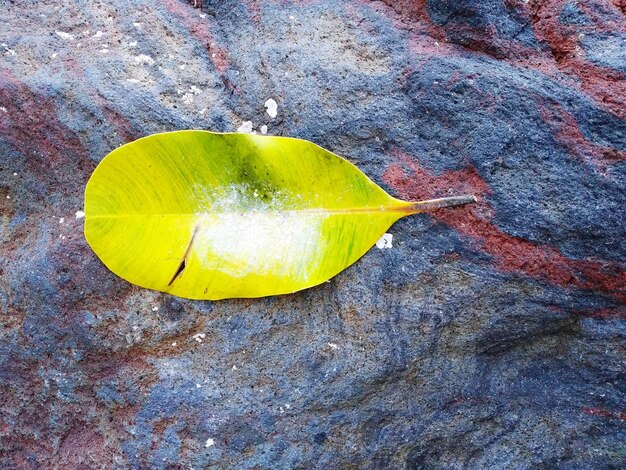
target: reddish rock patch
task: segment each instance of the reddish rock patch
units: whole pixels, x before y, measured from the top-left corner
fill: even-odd
[[[481,249],[493,256],[495,267],[501,270],[516,272],[563,287],[573,287],[603,291],[622,301],[626,300],[626,274],[619,265],[601,260],[577,260],[569,259],[553,246],[536,244],[531,241],[509,235],[497,227],[494,223],[495,212],[485,199],[491,192],[489,187],[473,167],[448,172],[435,176],[413,158],[399,151],[395,151],[394,156],[400,163],[389,165],[383,176],[383,180],[404,198],[417,200],[469,193],[475,194],[480,200],[476,205],[466,207],[449,209],[433,213],[433,217],[449,226],[478,243]]]
[[[554,127],[556,140],[566,148],[570,155],[579,160],[588,163],[604,174],[612,165],[626,160],[626,152],[618,150],[612,147],[603,146],[591,141],[584,136],[575,117],[560,106],[555,104],[551,105],[543,104],[540,109],[542,116],[546,123]]]
[[[626,81],[624,75],[616,70],[596,65],[586,60],[580,51],[579,43],[581,31],[580,27],[571,27],[563,24],[559,19],[567,2],[566,0],[550,0],[546,1],[538,1],[530,3],[528,12],[535,36],[549,45],[550,51],[560,71],[577,79],[582,90],[621,119],[626,117],[626,105],[624,101],[626,94]],[[590,2],[579,2],[586,12],[590,13],[596,20],[592,31],[606,31],[605,14],[600,18],[594,13],[596,9],[591,5],[612,9],[619,7],[612,2],[601,0],[594,0]],[[620,25],[613,23],[611,30],[624,30],[624,22]]]

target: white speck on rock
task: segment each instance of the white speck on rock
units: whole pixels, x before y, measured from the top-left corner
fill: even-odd
[[[208,438],[205,444],[205,448],[207,448],[213,446],[214,446],[215,443],[213,439],[212,438]]]
[[[267,134],[268,129],[267,125],[262,125],[260,129],[262,134]]]
[[[198,333],[194,335],[193,334],[193,339],[199,343],[202,343],[202,340],[207,336],[203,333]]]
[[[139,22],[134,22],[133,25],[134,26],[137,28],[141,28],[141,27],[143,23]]]
[[[144,64],[153,65],[155,61],[154,60],[151,56],[143,54],[140,54],[134,58],[135,62],[138,63]]]
[[[251,121],[244,121],[241,125],[237,130],[237,132],[242,133],[252,133],[253,129],[253,125]]]
[[[6,107],[2,106],[1,108],[0,106],[0,111],[5,112],[3,113],[7,113],[7,111]]]
[[[331,342],[327,343],[327,344],[330,348],[335,350],[339,349],[339,346],[337,344],[333,343],[329,343]]]
[[[62,216],[59,220],[59,223],[62,224],[63,224],[65,220]]]
[[[233,365],[232,368],[233,371],[238,370],[237,366],[235,365]]]
[[[186,66],[185,64],[181,64],[180,66],[179,64],[179,68],[180,70],[184,70]]]
[[[182,97],[182,102],[186,104],[192,104],[194,99],[192,93],[185,93]]]
[[[139,80],[134,78],[131,78],[127,79],[128,82],[133,83],[138,83],[141,81]]]
[[[266,109],[267,114],[272,118],[275,118],[277,114],[277,104],[275,100],[271,98],[266,101],[264,105]]]
[[[201,388],[201,384],[196,384],[196,388]]]
[[[393,235],[389,233],[385,233],[376,243],[377,248],[382,249],[389,249],[393,247],[392,243],[393,237]]]
[[[156,312],[157,310],[158,312],[159,308],[160,307],[156,306],[152,308],[152,311]]]
[[[63,39],[70,40],[74,40],[75,38],[76,37],[72,34],[66,32],[60,31],[56,31],[56,34]]]
[[[190,89],[191,92],[195,94],[200,94],[202,93],[202,89],[194,85],[192,85]]]
[[[101,31],[97,31],[93,36],[93,38],[99,38],[99,37],[103,36],[104,33]]]
[[[15,172],[14,171],[13,176],[18,176],[18,174],[19,173]]]
[[[54,52],[56,53],[51,54],[50,57],[52,59],[56,58],[58,54],[59,53]]]
[[[83,211],[77,211],[75,214],[76,219],[80,219],[85,217],[85,212]]]
[[[2,43],[1,45],[5,50],[7,55],[8,54],[14,56],[16,55],[16,52],[12,49],[10,49],[6,43]]]

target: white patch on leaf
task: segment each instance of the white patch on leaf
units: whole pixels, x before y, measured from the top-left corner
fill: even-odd
[[[219,271],[235,278],[272,273],[287,277],[307,279],[317,267],[316,259],[323,251],[320,242],[322,227],[328,215],[322,212],[314,212],[306,213],[289,210],[292,206],[286,196],[280,193],[266,194],[262,189],[236,185],[232,185],[226,192],[201,194],[205,211],[197,214],[197,224],[199,228],[194,243],[194,251],[204,268],[208,270]]]

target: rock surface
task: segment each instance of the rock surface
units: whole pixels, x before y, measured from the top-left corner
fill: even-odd
[[[626,122],[626,9],[620,0],[358,0],[205,0],[201,9],[180,0],[145,1],[20,2],[4,0],[0,14],[0,468],[323,468],[624,468],[626,464],[625,312]],[[404,219],[392,227],[393,249],[372,249],[363,259],[325,285],[292,295],[265,299],[193,302],[137,288],[109,273],[86,245],[79,218],[85,182],[101,158],[119,145],[149,133],[188,128],[234,131],[243,125],[270,134],[307,138],[351,160],[391,193],[409,199],[473,192],[481,199],[478,205]],[[274,119],[263,106],[271,98],[278,104]]]

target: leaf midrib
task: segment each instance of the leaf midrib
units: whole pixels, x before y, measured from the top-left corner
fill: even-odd
[[[121,218],[144,217],[168,217],[197,216],[205,214],[233,214],[237,215],[246,214],[301,214],[346,214],[369,213],[395,213],[408,214],[416,212],[416,209],[410,206],[403,207],[395,206],[385,206],[381,207],[360,207],[327,209],[319,208],[292,209],[288,210],[253,210],[231,211],[205,211],[197,213],[173,213],[151,214],[143,214],[139,213],[133,214],[112,214],[86,215],[86,218],[94,219],[97,218]]]

